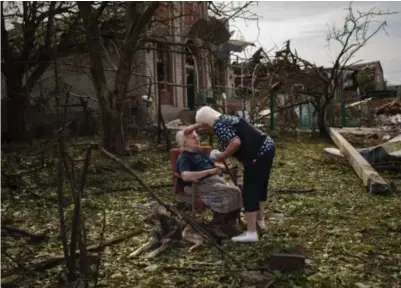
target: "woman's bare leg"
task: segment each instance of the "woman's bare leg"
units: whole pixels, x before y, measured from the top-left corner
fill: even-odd
[[[259,204],[259,208],[260,208],[257,214],[257,225],[260,230],[265,231],[266,229],[265,221],[264,218],[265,214],[264,213],[266,201],[260,201]]]
[[[264,201],[260,201],[259,204],[259,210],[257,214],[257,220],[259,221],[264,220],[264,216],[265,206],[266,202]]]
[[[247,212],[245,213],[247,225],[247,231],[250,232],[256,232],[256,226],[257,214],[258,212],[256,211],[254,212]]]

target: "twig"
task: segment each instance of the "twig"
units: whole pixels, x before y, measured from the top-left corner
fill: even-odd
[[[79,204],[79,215],[80,221],[78,221],[78,242],[80,253],[80,261],[81,259],[80,267],[81,272],[84,277],[84,288],[88,288],[89,270],[89,264],[87,252],[85,220],[81,205],[81,198],[84,193],[84,189],[86,177],[87,174],[91,156],[91,147],[89,147],[86,152],[86,155],[84,165],[82,169],[81,176],[80,190],[78,192],[76,196],[79,201],[78,206]]]
[[[171,150],[171,143],[169,135],[169,132],[166,126],[163,115],[162,114],[160,109],[159,108],[158,114],[159,120],[161,125],[162,125],[165,138],[165,142],[167,152]],[[158,136],[160,132],[161,131],[158,131]],[[161,105],[158,106],[161,107]]]
[[[86,152],[85,160],[84,165],[82,169],[81,178],[80,189],[81,197],[83,194],[84,188],[86,180],[86,178],[90,162],[91,153],[92,147],[89,147]]]
[[[56,134],[58,134],[64,131],[64,129],[69,127],[72,123],[72,121],[71,121],[67,123],[58,129],[53,132]]]
[[[196,272],[213,271],[218,272],[222,272],[221,268],[215,267],[190,267],[170,266],[161,266],[160,269],[165,270],[176,270],[181,271]],[[246,268],[246,271],[271,271],[271,269],[267,267],[254,267],[250,268]],[[139,268],[144,268],[148,266],[147,264],[139,263],[135,263],[135,265],[141,267]],[[234,269],[229,272],[242,272],[245,270],[238,269]]]
[[[315,189],[314,188],[304,189],[293,189],[289,188],[291,189],[280,189],[276,190],[277,192],[290,193],[306,193],[315,191]]]
[[[275,279],[273,279],[267,283],[265,287],[264,285],[264,288],[268,288],[272,286],[275,282]]]
[[[226,161],[223,160],[224,168],[225,166],[226,171],[229,175],[234,184],[234,185],[238,187],[238,182],[236,177],[234,177],[234,175],[232,171],[228,166],[228,163],[227,165]]]
[[[10,255],[4,250],[3,251],[3,252],[7,258],[8,258],[13,262],[20,268],[24,270],[29,272],[33,272],[32,270],[20,263]]]
[[[37,172],[45,168],[52,167],[50,166],[54,163],[50,162],[48,162],[48,164],[46,163],[37,167],[33,168],[29,170],[20,171],[16,173],[11,173],[9,174],[4,172],[3,175],[7,177],[13,177],[20,176],[28,174]]]
[[[83,218],[81,214],[80,216],[81,220],[78,224],[79,226],[77,230],[77,235],[78,245],[80,253],[80,265],[81,281],[84,281],[84,287],[87,288],[89,287],[88,281],[89,277],[89,263],[86,244],[86,236]]]
[[[94,195],[103,195],[107,193],[113,193],[129,191],[139,189],[137,188],[142,188],[142,186],[134,186],[130,187],[127,187],[119,188],[107,191],[97,191],[89,194]],[[162,183],[164,184],[150,185],[148,186],[152,189],[156,189],[173,187],[175,185],[172,183]]]
[[[345,253],[346,254],[350,256],[358,259],[366,263],[372,264],[371,263],[371,262],[357,255],[353,254],[342,245],[343,250]]]
[[[2,225],[1,230],[8,234],[17,235],[24,237],[28,237],[32,241],[38,242],[43,241],[45,240],[46,236],[45,234],[34,234],[24,230],[7,226]]]
[[[35,272],[27,267],[20,263],[10,255],[4,250],[3,251],[3,252],[7,258],[8,258],[17,265],[20,269],[24,270],[30,274],[35,274]],[[4,286],[2,282],[1,288],[2,287],[8,287],[6,286],[12,283],[12,282],[8,283],[4,283],[6,284]],[[34,286],[30,283],[28,283],[29,287],[33,287]]]
[[[85,288],[87,288],[89,284],[88,285],[89,271],[89,267],[87,251],[86,237],[85,220],[81,205],[81,198],[84,193],[84,188],[87,174],[90,163],[91,153],[92,147],[89,147],[86,152],[85,162],[81,173],[81,178],[80,189],[76,196],[79,200],[79,206],[80,214],[79,212],[80,221],[78,221],[78,242],[79,246],[81,263],[80,265],[81,271],[84,276],[84,284]]]
[[[59,149],[59,156],[58,171],[57,175],[58,187],[57,193],[58,199],[58,210],[59,216],[60,230],[60,234],[62,242],[63,247],[63,251],[66,262],[69,263],[68,258],[69,260],[69,256],[67,240],[67,234],[65,224],[64,212],[63,203],[64,205],[63,188],[64,177],[63,168],[63,147],[61,141],[63,141],[64,140],[60,140]]]
[[[96,265],[95,276],[94,287],[96,288],[98,287],[98,283],[99,271],[101,260],[101,251],[102,253],[101,249],[98,254],[97,264]],[[102,230],[100,236],[100,242],[99,246],[102,246],[104,241],[104,236],[106,228],[106,210],[104,210],[103,215],[103,225]]]
[[[68,180],[74,203],[74,209],[72,218],[72,222],[70,248],[70,255],[67,264],[69,272],[69,281],[75,280],[76,255],[77,254],[73,252],[76,251],[77,237],[77,231],[79,223],[80,209],[79,201],[78,197],[80,192],[77,193],[75,185],[74,164],[72,161],[71,166],[71,172],[66,161],[68,156],[66,152],[65,153],[64,139],[62,135],[58,138],[60,139],[60,144],[59,148],[60,152],[60,156],[63,161],[64,166],[66,174]]]
[[[322,220],[320,220],[311,227],[305,231],[304,235],[311,232],[317,227],[325,221]]]

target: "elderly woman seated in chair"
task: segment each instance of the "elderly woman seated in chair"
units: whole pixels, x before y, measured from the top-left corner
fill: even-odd
[[[184,193],[190,193],[191,183],[196,181],[197,185],[197,196],[214,212],[213,224],[221,228],[226,227],[234,228],[235,220],[239,218],[242,201],[240,189],[234,185],[229,184],[221,175],[225,168],[223,164],[215,163],[204,152],[199,149],[200,142],[197,133],[194,131],[187,136],[185,136],[183,131],[179,131],[176,136],[176,141],[183,150],[179,156],[177,162],[177,170],[185,184]]]

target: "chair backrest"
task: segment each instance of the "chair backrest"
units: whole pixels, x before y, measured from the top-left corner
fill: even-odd
[[[183,193],[184,186],[184,182],[180,179],[174,176],[175,173],[178,173],[177,168],[177,160],[180,154],[183,150],[182,148],[174,148],[169,151],[169,157],[171,168],[173,173],[172,178],[173,176],[174,189],[174,193]],[[206,155],[210,155],[210,153],[213,148],[209,146],[201,146],[199,147]]]
[[[177,161],[178,157],[183,150],[182,148],[174,148],[169,151],[169,157],[171,168],[173,172],[177,172]],[[213,148],[210,146],[201,146],[199,147],[206,155],[210,155],[210,153]]]

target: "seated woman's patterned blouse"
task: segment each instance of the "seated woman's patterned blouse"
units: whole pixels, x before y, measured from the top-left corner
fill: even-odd
[[[236,133],[235,125],[239,122],[240,118],[236,116],[228,115],[221,115],[215,122],[214,127],[213,127],[216,135],[219,141],[220,149],[224,151],[232,140],[238,136]],[[274,141],[268,136],[267,136],[260,149],[257,156],[258,157],[262,156],[266,152],[274,147]]]

